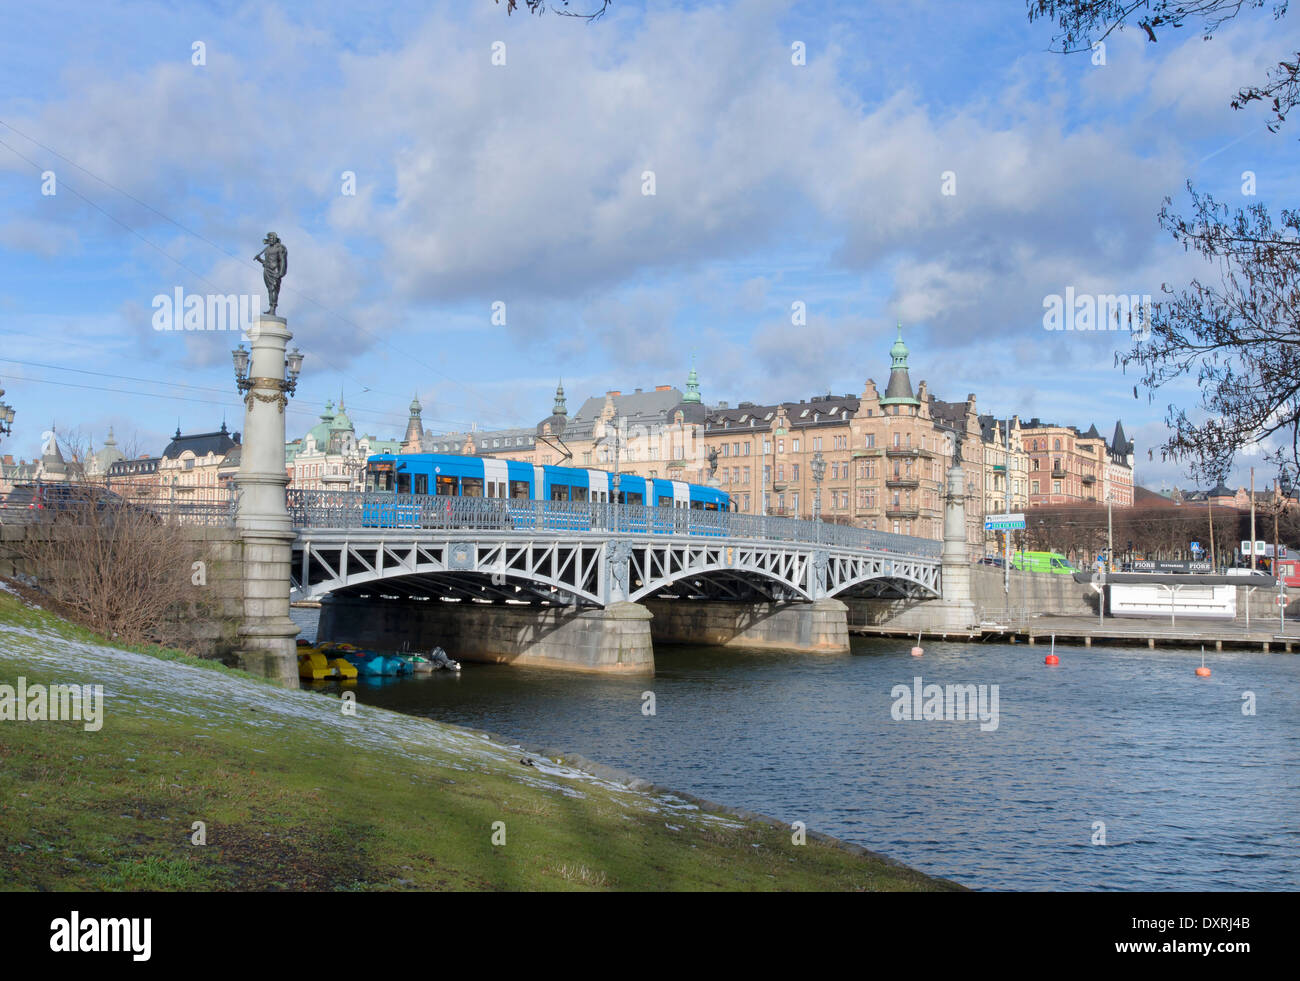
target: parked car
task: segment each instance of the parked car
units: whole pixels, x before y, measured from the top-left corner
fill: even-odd
[[[978,564],[990,565],[999,568],[1003,568],[1005,564],[1003,557],[986,556],[978,560]]]

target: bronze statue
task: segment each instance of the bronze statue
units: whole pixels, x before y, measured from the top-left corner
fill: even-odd
[[[275,316],[281,280],[287,272],[287,249],[274,232],[269,232],[264,239],[265,248],[253,258],[264,266],[264,282],[268,291],[269,307],[264,313]]]

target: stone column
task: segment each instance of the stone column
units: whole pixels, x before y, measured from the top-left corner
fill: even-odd
[[[240,467],[235,479],[239,496],[236,523],[243,545],[244,573],[244,621],[239,630],[241,658],[246,671],[273,679],[288,688],[299,688],[295,639],[300,629],[289,616],[290,570],[294,532],[287,509],[286,488],[289,481],[284,461],[286,392],[285,375],[286,345],[291,336],[283,318],[264,314],[249,332],[252,347],[249,376],[252,386],[245,396],[246,409]]]
[[[941,562],[942,621],[945,627],[966,628],[975,624],[975,613],[972,598],[972,574],[969,555],[965,507],[965,474],[959,463],[954,463],[947,473],[947,492],[945,504],[944,538]]]

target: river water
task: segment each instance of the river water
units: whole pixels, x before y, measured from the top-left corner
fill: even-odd
[[[1059,666],[1046,667],[1043,646],[928,642],[922,659],[909,656],[909,641],[855,638],[850,655],[827,656],[700,647],[657,647],[654,678],[616,678],[520,667],[465,664],[464,671],[359,686],[358,702],[490,731],[531,744],[572,751],[668,786],[849,839],[931,873],[980,889],[1295,890],[1300,880],[1300,658],[1280,654],[1210,653],[1211,679],[1196,678],[1199,651],[1058,647]],[[895,720],[919,676],[922,684],[997,685],[997,720]],[[654,695],[654,715],[644,714],[647,691]]]

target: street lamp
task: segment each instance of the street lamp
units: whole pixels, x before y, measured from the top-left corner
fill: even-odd
[[[296,348],[285,356],[285,377],[279,380],[271,379],[271,385],[276,385],[287,395],[295,395],[297,382],[305,356]],[[248,392],[260,380],[248,377],[250,354],[241,344],[231,352],[236,377],[237,389],[241,392]]]
[[[826,463],[821,450],[817,450],[811,461],[810,466],[815,486],[815,492],[813,510],[813,520],[820,520],[821,512],[821,485],[825,475]]]
[[[14,409],[2,401],[0,401],[0,435],[9,435],[12,431],[12,424],[14,417]],[[0,399],[5,393],[4,389],[0,387]]]

